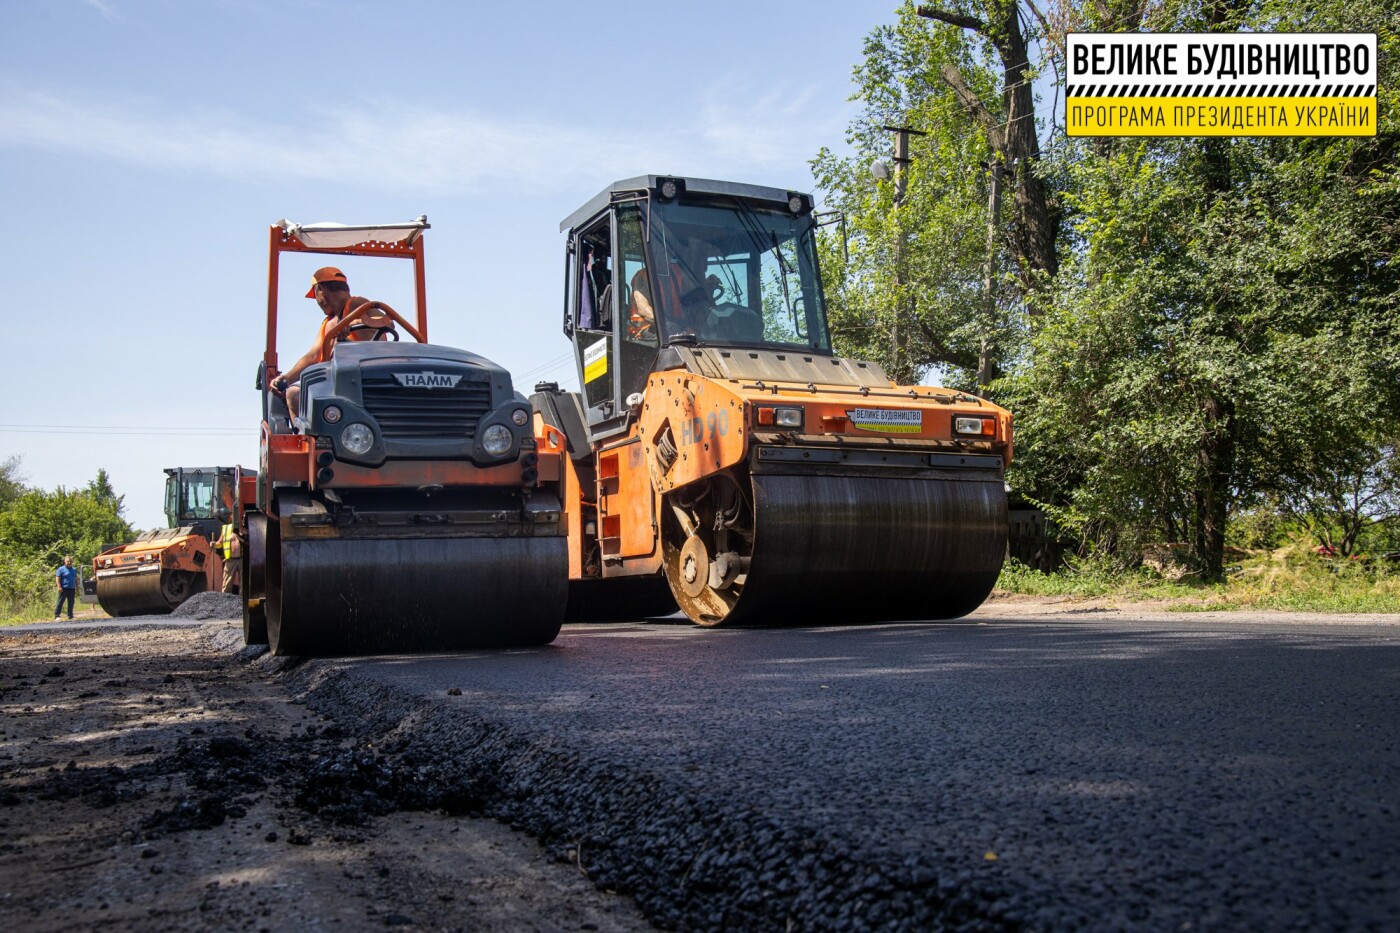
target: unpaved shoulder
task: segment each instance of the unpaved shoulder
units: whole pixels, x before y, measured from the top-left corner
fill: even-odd
[[[580,873],[500,823],[437,811],[405,812],[376,791],[375,749],[293,702],[270,674],[269,661],[239,661],[227,647],[236,630],[227,622],[191,627],[6,635],[0,644],[0,928],[29,930],[108,929],[282,929],[335,922],[342,929],[397,927],[412,929],[639,930],[649,928],[630,901],[598,891]]]

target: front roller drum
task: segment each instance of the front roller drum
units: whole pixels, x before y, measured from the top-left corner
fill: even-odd
[[[564,537],[434,537],[415,539],[338,538],[281,540],[277,523],[268,523],[265,603],[268,640],[274,655],[332,656],[459,651],[549,644],[558,635],[567,602],[567,551]]]
[[[102,610],[112,617],[168,614],[191,596],[204,590],[204,575],[186,571],[160,570],[162,571],[100,577],[97,581],[97,598]]]
[[[686,537],[676,519],[668,516],[665,552],[667,575],[682,611],[702,625],[820,625],[955,618],[973,611],[988,597],[999,575],[1005,555],[1008,527],[1005,487],[997,471],[953,476],[916,478],[869,476],[760,474],[751,477],[747,537],[731,531],[729,541],[752,541],[746,553],[717,554],[701,532]]]
[[[247,533],[241,555],[240,591],[243,614],[243,628],[245,645],[264,645],[268,643],[268,636],[264,602],[266,589],[265,580],[265,571],[268,519],[263,513],[249,513],[247,520]]]

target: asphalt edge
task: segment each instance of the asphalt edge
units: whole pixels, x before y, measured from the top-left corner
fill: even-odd
[[[825,832],[778,824],[718,787],[713,794],[682,793],[655,774],[592,758],[561,735],[523,734],[460,702],[413,696],[330,660],[299,661],[242,653],[241,660],[283,684],[296,699],[389,752],[415,761],[414,781],[435,789],[431,796],[449,811],[487,816],[534,837],[560,860],[575,866],[603,891],[630,896],[651,922],[668,929],[1016,929],[1035,922],[999,879],[973,870],[946,875],[912,857],[900,866],[871,864]],[[215,635],[224,646],[243,653],[240,632],[235,646],[228,635]]]

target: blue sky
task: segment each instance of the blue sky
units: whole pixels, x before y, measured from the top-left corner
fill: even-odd
[[[0,263],[6,295],[7,363],[1,372],[0,458],[19,453],[31,484],[81,486],[105,466],[138,528],[161,526],[162,467],[257,463],[258,396],[252,385],[264,338],[267,228],[274,221],[376,223],[428,215],[428,295],[432,341],[478,351],[510,369],[522,391],[541,378],[575,381],[561,321],[559,221],[610,181],[652,171],[812,189],[807,162],[823,144],[839,149],[852,115],[850,71],[871,28],[894,19],[895,0],[814,3],[710,2],[481,3],[300,0],[5,0],[0,7]],[[292,256],[283,261],[281,357],[288,362],[309,346],[320,314],[303,296],[314,259]],[[406,310],[413,304],[409,264],[382,260],[344,261],[354,291]]]

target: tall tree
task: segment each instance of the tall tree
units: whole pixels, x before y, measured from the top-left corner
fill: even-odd
[[[960,29],[921,19],[907,3],[893,25],[879,27],[866,39],[864,59],[855,69],[856,94],[864,109],[848,129],[848,142],[857,155],[842,158],[823,148],[811,165],[828,207],[843,212],[848,222],[846,243],[836,236],[824,237],[822,258],[835,343],[842,353],[880,361],[895,380],[912,383],[931,367],[941,371],[944,382],[971,388],[983,346],[1006,347],[1016,330],[1017,295],[1005,292],[989,313],[984,302],[989,165],[994,157],[985,135],[942,75],[945,66],[954,67],[977,92],[992,98],[998,78],[984,51],[968,42]],[[890,161],[893,125],[912,128],[909,162],[892,167],[902,174],[903,197],[895,204],[896,184],[871,176],[872,160]],[[995,248],[1003,253],[1005,238],[997,237]]]
[[[0,511],[4,510],[11,503],[25,493],[24,477],[20,470],[22,459],[19,455],[13,455],[0,462]]]
[[[994,48],[1001,70],[997,99],[990,101],[976,81],[956,63],[944,62],[939,72],[969,116],[978,121],[989,142],[994,156],[1012,180],[1014,199],[1012,222],[1007,232],[1024,287],[1031,291],[1056,274],[1059,266],[1057,249],[1058,223],[1040,167],[1041,152],[1033,89],[1035,73],[1029,57],[1030,26],[1018,0],[984,0],[980,3],[922,4],[916,8],[917,15],[972,32]]]
[[[118,495],[111,484],[109,475],[105,469],[100,467],[94,479],[87,484],[84,491],[97,502],[109,506],[118,517],[124,517],[124,495]]]
[[[117,515],[110,502],[100,502],[83,491],[71,491],[61,488],[51,492],[33,490],[21,496],[0,514],[0,543],[7,552],[25,559],[36,556],[54,565],[66,554],[72,554],[80,563],[90,561],[106,543],[130,540],[132,533],[130,526]]]
[[[1380,134],[1372,139],[1244,138],[1075,144],[1066,149],[1067,258],[1026,368],[1015,376],[1022,480],[1061,506],[1061,516],[1098,544],[1128,550],[1145,538],[1166,536],[1190,544],[1207,576],[1220,574],[1230,509],[1319,487],[1329,471],[1366,463],[1400,424],[1397,294],[1400,290],[1400,202],[1395,154],[1400,135],[1393,108],[1382,100]],[[1341,4],[1218,4],[1164,6],[1150,26],[1184,32],[1242,28],[1335,32],[1365,28],[1354,9]],[[1394,87],[1396,34],[1382,33],[1380,87]]]

